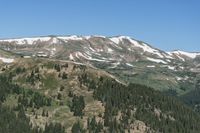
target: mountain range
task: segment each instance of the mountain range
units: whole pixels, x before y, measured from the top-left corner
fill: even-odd
[[[139,41],[126,36],[109,37],[101,36],[74,36],[54,36],[42,37],[28,38],[14,39],[0,40],[0,48],[7,51],[14,53],[21,56],[25,58],[38,57],[60,60],[67,60],[79,63],[81,63],[101,69],[105,70],[119,78],[121,80],[128,83],[128,82],[141,83],[152,87],[156,89],[167,90],[171,89],[175,89],[178,93],[182,94],[189,89],[187,87],[183,90],[182,85],[189,81],[190,89],[194,89],[190,84],[190,82],[195,82],[196,78],[199,73],[200,62],[200,53],[191,53],[178,50],[170,52],[166,52],[153,47],[145,42]],[[5,62],[10,62],[11,60],[1,59]],[[143,82],[145,79],[145,83]]]

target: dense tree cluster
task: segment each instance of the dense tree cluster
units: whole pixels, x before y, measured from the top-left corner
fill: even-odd
[[[35,83],[41,80],[41,75],[39,73],[39,68],[35,69],[37,70],[31,72],[31,74],[27,76],[26,81],[32,85],[33,85],[37,84]]]
[[[54,69],[58,72],[62,71],[61,70],[61,66],[59,64],[55,64]]]
[[[35,92],[31,90],[24,90],[23,88],[23,93],[19,95],[18,99],[18,103],[23,105],[25,107],[32,107],[39,108],[45,106],[50,106],[51,104],[51,100],[52,102],[51,98],[46,97],[42,95],[38,92]]]
[[[29,132],[31,133],[32,131],[32,130],[29,124],[29,120],[26,117],[24,113],[24,110],[22,109],[19,110],[18,116],[16,115],[14,111],[8,108],[4,107],[1,104],[0,107],[0,132],[3,133],[25,133]]]
[[[88,117],[87,124],[87,129],[90,133],[91,132],[97,133],[102,132],[103,128],[103,123],[99,121],[99,122],[96,121],[96,117],[94,115],[91,119],[89,118]]]
[[[195,85],[195,89],[186,94],[181,96],[180,99],[184,101],[185,103],[193,108],[194,108],[195,111],[199,113],[200,113],[200,78],[199,76],[196,80]]]
[[[6,98],[9,94],[16,93],[14,94],[19,94],[23,91],[22,90],[18,85],[14,84],[10,84],[10,79],[9,78],[0,76],[0,101],[3,102],[7,99]]]
[[[71,130],[72,133],[85,133],[86,132],[84,128],[83,130],[82,124],[81,126],[80,121],[78,121],[74,123]]]
[[[63,72],[62,75],[62,79],[67,79],[68,77],[67,73]]]
[[[143,85],[131,84],[127,86],[117,83],[115,80],[107,78],[101,78],[96,81],[91,79],[84,75],[81,82],[90,87],[90,89],[94,91],[94,97],[98,100],[102,101],[105,105],[104,122],[104,126],[109,128],[109,132],[124,132],[125,129],[130,129],[130,125],[134,122],[135,119],[145,122],[146,126],[151,127],[154,131],[166,133],[172,132],[181,133],[198,133],[200,130],[200,119],[199,115],[190,108],[186,106],[175,98],[161,94],[161,93]],[[120,111],[121,116],[119,120],[116,119],[119,113]],[[88,85],[88,83],[94,83],[97,85]]]
[[[51,124],[47,124],[45,127],[45,129],[43,133],[65,133],[65,129],[64,128],[61,124],[57,123],[54,124],[50,123]]]
[[[16,74],[24,73],[26,70],[25,68],[17,67],[15,71]]]
[[[84,111],[85,105],[84,97],[82,96],[78,96],[71,94],[73,96],[72,100],[72,104],[70,105],[70,109],[73,113],[74,111],[74,116],[83,116],[84,114],[83,109]]]
[[[16,112],[11,109],[8,108],[1,105],[0,106],[0,133],[65,133],[65,131],[64,127],[60,124],[55,124],[49,123],[51,124],[46,125],[44,131],[41,129],[37,127],[32,127],[30,123],[30,120],[26,117],[25,112],[22,106],[19,109],[17,114],[16,116]]]

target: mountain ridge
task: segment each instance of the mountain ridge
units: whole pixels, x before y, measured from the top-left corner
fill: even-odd
[[[187,51],[182,51],[184,50],[177,49],[170,51],[168,51],[162,50],[151,45],[150,44],[140,40],[138,40],[129,36],[118,35],[116,36],[110,36],[94,35],[86,35],[88,36],[80,35],[46,35],[48,36],[42,35],[44,36],[39,36],[25,37],[9,38],[1,38],[0,40],[1,44],[3,42],[21,42],[18,44],[26,44],[26,43],[22,41],[31,40],[33,40],[30,42],[34,43],[32,42],[40,40],[41,42],[44,41],[48,41],[55,38],[58,39],[66,38],[66,40],[69,39],[74,40],[83,38],[81,39],[88,39],[93,37],[106,38],[110,39],[111,40],[116,43],[119,43],[120,38],[121,39],[126,39],[133,40],[139,42],[145,43],[146,44],[154,49],[156,49],[167,53],[172,54],[176,52],[180,52],[188,54],[199,54],[200,52],[196,51],[191,52]],[[30,43],[29,41],[28,44]],[[116,40],[117,38],[118,40]]]
[[[144,84],[153,88],[163,90],[165,91],[171,88],[175,88],[180,94],[185,93],[185,91],[181,89],[180,83],[184,84],[188,78],[193,82],[195,82],[196,77],[194,76],[199,74],[199,66],[200,62],[199,58],[200,54],[198,53],[191,53],[179,51],[166,52],[153,47],[151,45],[144,42],[133,39],[127,36],[118,36],[110,37],[94,35],[95,36],[82,36],[71,35],[67,36],[48,36],[28,38],[12,39],[4,40],[0,40],[0,49],[13,53],[23,58],[47,58],[59,60],[69,60],[75,62],[81,63],[104,70],[112,74],[117,77],[119,77],[121,81],[137,83]],[[186,73],[194,73],[192,77]],[[191,83],[190,84],[190,88],[194,88]],[[157,82],[159,78],[160,82]],[[147,82],[143,82],[144,79]]]
[[[10,37],[6,38],[0,38],[0,42],[8,40],[17,40],[24,39],[22,40],[31,39],[37,38],[52,37],[56,37],[54,38],[59,37],[66,37],[75,36],[84,38],[95,37],[109,38],[113,38],[115,37],[119,38],[121,37],[130,38],[136,41],[144,42],[145,43],[151,46],[150,44],[144,41],[139,40],[129,36],[119,35],[110,36],[96,35],[43,35],[39,36],[35,36],[23,37],[18,37],[8,38]],[[199,51],[187,51],[179,49],[175,49],[170,51],[161,50],[167,52],[181,51],[189,53],[200,53]],[[157,49],[162,50],[160,49],[155,47],[153,48]]]

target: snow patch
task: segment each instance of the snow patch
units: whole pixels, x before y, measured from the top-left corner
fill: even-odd
[[[70,60],[74,60],[74,58],[71,53],[69,57]]]
[[[180,69],[184,70],[184,67],[183,66],[179,66]]]
[[[56,48],[52,48],[52,51],[56,51]]]
[[[105,36],[97,35],[94,35],[90,36],[85,36],[82,38],[86,38],[84,39],[89,40],[91,38],[96,37],[103,38],[107,38]]]
[[[78,59],[79,57],[80,56],[88,60],[102,62],[109,62],[109,61],[102,59],[92,58],[92,57],[87,55],[80,52],[78,52],[77,51],[76,56]]]
[[[96,37],[103,38],[107,38],[105,36],[99,35],[94,35],[91,37]]]
[[[90,46],[89,45],[89,49],[94,52],[96,52],[96,50],[94,49]]]
[[[147,60],[154,62],[159,63],[167,64],[168,63],[160,59],[156,59],[148,57],[147,56]]]
[[[126,63],[127,66],[134,67],[132,64],[128,63]]]
[[[179,81],[183,80],[183,78],[176,76],[176,79]]]
[[[170,62],[172,61],[168,59],[165,61]]]
[[[59,42],[58,41],[57,38],[53,38],[51,44],[55,44]]]
[[[173,66],[168,66],[167,65],[168,69],[173,70],[175,70],[175,67]]]
[[[57,37],[57,38],[61,39],[67,42],[69,40],[83,40],[83,38],[81,37],[75,36],[77,35],[71,35],[73,36],[69,36]]]
[[[88,40],[93,36],[84,36],[85,39]]]
[[[14,59],[8,58],[6,58],[0,57],[0,60],[5,63],[10,63],[14,62]]]
[[[167,58],[170,59],[175,59],[173,58],[171,53],[167,52],[167,53],[162,54]]]
[[[116,62],[111,64],[114,66],[110,67],[108,68],[116,68],[119,64],[120,66],[120,62]]]
[[[155,65],[148,65],[147,68],[155,68]]]
[[[114,52],[112,51],[115,51],[110,48],[109,48],[106,50],[110,53]]]
[[[23,58],[27,59],[31,58],[31,56],[23,56]]]
[[[117,44],[119,44],[120,40],[121,42],[120,38],[116,37],[113,37],[109,39],[111,40],[111,41]]]

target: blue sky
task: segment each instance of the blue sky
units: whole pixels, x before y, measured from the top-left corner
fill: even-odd
[[[26,37],[48,35],[68,35],[72,34],[81,35],[103,35],[108,36],[125,35],[130,36],[136,39],[144,41],[158,48],[169,51],[170,50],[179,49],[187,51],[200,51],[200,0],[1,0],[0,7],[0,38],[7,38]]]

